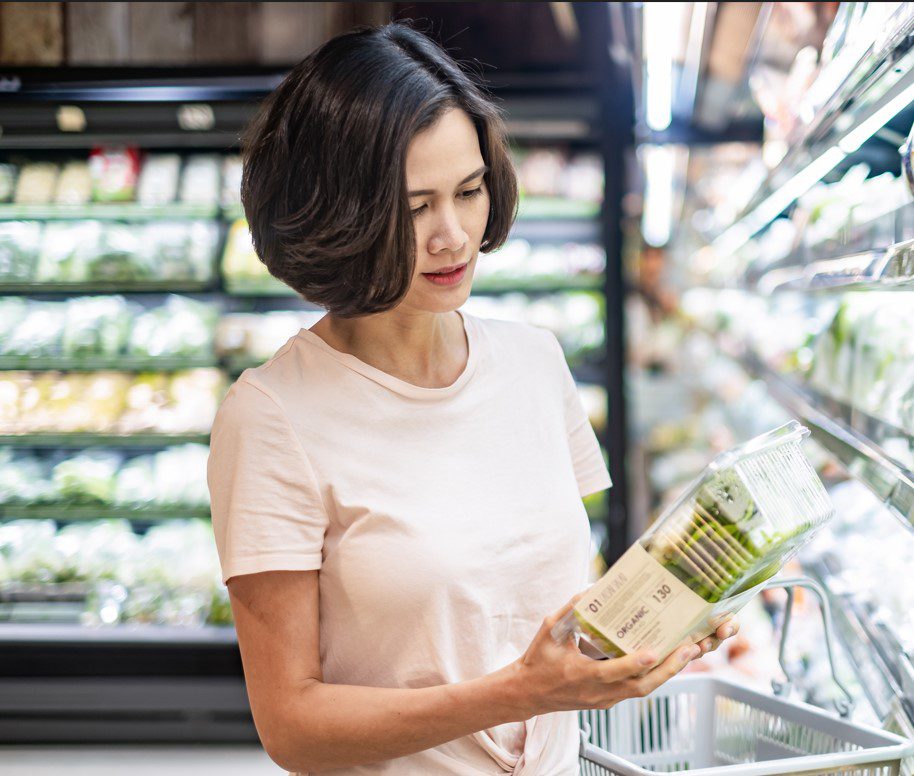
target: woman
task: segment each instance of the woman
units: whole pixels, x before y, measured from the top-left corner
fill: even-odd
[[[655,667],[653,654],[599,662],[583,656],[574,642],[555,644],[548,631],[586,584],[590,530],[580,497],[610,486],[610,479],[556,339],[541,329],[462,315],[479,252],[504,243],[516,209],[516,184],[498,114],[456,64],[431,41],[400,23],[338,36],[295,67],[266,103],[245,140],[243,202],[258,254],[272,273],[329,314],[290,340],[267,364],[244,373],[227,395],[214,424],[209,472],[214,531],[230,595],[254,720],[265,749],[278,764],[297,773],[430,775],[437,774],[554,776],[577,773],[577,709],[601,707],[651,691],[701,652],[694,644]]]

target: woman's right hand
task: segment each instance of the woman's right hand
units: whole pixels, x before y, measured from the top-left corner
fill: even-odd
[[[572,637],[562,644],[556,643],[551,634],[552,629],[582,595],[577,595],[558,611],[546,618],[524,655],[515,662],[514,668],[522,704],[530,716],[558,711],[609,708],[625,699],[646,696],[678,673],[703,652],[700,646],[693,644],[680,646],[666,660],[652,668],[657,662],[657,656],[649,652],[639,652],[617,659],[595,660],[582,654]]]

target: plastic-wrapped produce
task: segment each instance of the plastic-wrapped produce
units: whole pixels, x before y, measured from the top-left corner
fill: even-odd
[[[661,659],[686,640],[697,642],[740,609],[759,591],[759,585],[775,574],[835,513],[824,487],[799,446],[808,431],[793,421],[718,457],[692,485],[585,595],[554,631],[559,637],[580,629],[608,656],[619,656],[641,650],[653,650]]]
[[[88,263],[90,258],[98,253],[103,227],[99,221],[77,221],[75,222],[54,222],[47,224],[43,236],[40,255],[35,276],[37,281],[60,282],[81,282],[89,278]]]
[[[180,169],[180,156],[176,154],[149,154],[144,160],[139,177],[137,192],[137,199],[143,206],[152,206],[166,204],[174,202],[177,196],[178,184]]]
[[[216,348],[220,357],[229,355],[248,359],[253,362],[265,361],[302,328],[310,328],[326,314],[322,309],[317,311],[274,311],[262,314],[244,313],[224,315],[219,319],[216,338]]]
[[[0,342],[0,353],[7,355],[52,356],[59,354],[66,325],[65,306],[54,303],[32,303],[23,309],[23,314],[18,322]]]
[[[23,299],[19,297],[0,297],[0,348],[4,347],[12,333],[15,330],[26,315],[30,305]]]
[[[16,185],[15,200],[16,204],[44,205],[50,203],[53,197],[58,175],[58,168],[56,164],[48,162],[39,162],[22,165]]]
[[[122,460],[120,455],[108,452],[93,451],[84,453],[62,461],[54,467],[52,476],[57,498],[61,503],[96,503],[107,504],[113,500],[116,474]]]
[[[93,199],[98,202],[128,202],[134,200],[139,170],[139,152],[133,148],[123,149],[94,149],[89,156],[89,164],[93,185]]]
[[[215,205],[219,202],[220,190],[220,160],[218,156],[206,154],[188,156],[182,174],[180,189],[180,200],[185,203],[209,205]]]
[[[61,552],[73,557],[72,564],[76,575],[81,579],[97,582],[107,580],[120,580],[130,575],[130,569],[139,553],[140,538],[135,534],[129,521],[123,519],[94,521],[86,524],[74,524],[63,527],[57,532],[56,543]]]
[[[213,305],[174,295],[169,297],[164,305],[138,316],[133,324],[128,347],[130,353],[151,358],[163,356],[212,357],[215,328],[219,312]]]
[[[241,203],[240,196],[241,183],[243,168],[241,155],[228,155],[223,159],[222,168],[222,181],[221,206],[228,209],[240,207]]]
[[[66,307],[66,328],[63,338],[63,354],[68,358],[77,359],[82,356],[115,356],[123,351],[131,330],[133,309],[122,296],[105,296],[103,297],[85,297],[69,300]]]
[[[155,276],[155,264],[143,259],[142,245],[138,240],[135,228],[129,225],[110,223],[102,229],[96,249],[87,261],[88,277],[93,280],[116,281],[126,281],[146,279]]]
[[[178,280],[207,280],[212,277],[218,236],[218,225],[209,221],[188,221],[166,222],[157,221],[146,225],[139,232],[141,241],[145,247],[146,260],[154,268],[154,276],[161,279]]]
[[[0,449],[0,503],[37,503],[52,499],[52,488],[49,481],[47,464],[33,456],[14,456],[13,451],[9,449]]]
[[[49,584],[72,580],[72,573],[68,567],[67,560],[55,545],[56,533],[56,524],[50,520],[26,520],[11,521],[0,525],[0,553],[5,559],[8,579],[13,581]]]
[[[30,221],[13,221],[9,222],[0,222],[0,281],[5,282],[24,281],[33,279],[41,249],[43,227],[40,222]]]
[[[71,161],[64,166],[56,185],[54,197],[54,202],[58,204],[71,205],[83,205],[91,201],[92,189],[92,180],[88,164],[83,161]]]
[[[188,444],[167,449],[156,454],[154,458],[154,470],[156,502],[166,504],[205,505],[209,504],[209,495],[206,480],[206,472],[209,449],[206,445]]]
[[[14,165],[10,164],[0,164],[0,202],[8,202],[12,199],[15,192],[16,182],[16,169]]]
[[[152,504],[156,499],[155,461],[153,455],[143,455],[132,459],[124,464],[117,474],[114,492],[114,502],[121,504],[146,505]]]
[[[603,158],[596,154],[577,154],[571,158],[561,173],[559,184],[559,194],[569,199],[596,203],[602,201],[604,184]]]

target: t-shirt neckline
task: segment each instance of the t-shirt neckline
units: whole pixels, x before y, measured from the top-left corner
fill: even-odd
[[[405,396],[422,399],[437,399],[449,397],[460,391],[470,379],[475,371],[478,358],[479,343],[477,339],[473,317],[460,310],[456,310],[461,318],[468,346],[468,359],[463,371],[451,385],[439,388],[431,388],[415,385],[383,371],[365,362],[353,355],[336,350],[318,335],[306,328],[301,329],[298,336],[326,353],[342,364],[354,371],[393,391]]]

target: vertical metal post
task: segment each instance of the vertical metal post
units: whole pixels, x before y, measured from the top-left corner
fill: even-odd
[[[606,304],[606,383],[609,403],[607,428],[604,443],[609,456],[609,469],[614,485],[609,491],[606,545],[602,548],[605,559],[610,565],[623,554],[628,544],[628,529],[629,491],[626,460],[628,435],[624,380],[626,357],[624,310],[625,290],[623,259],[623,198],[627,192],[626,159],[634,145],[634,101],[631,75],[627,62],[612,56],[608,45],[605,50],[601,97],[603,129],[602,137],[605,177],[605,191],[602,218],[604,242],[606,250],[605,296]]]

